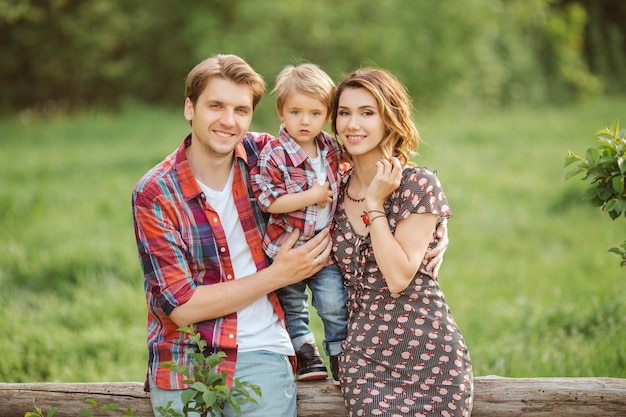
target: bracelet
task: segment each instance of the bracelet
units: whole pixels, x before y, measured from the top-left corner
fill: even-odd
[[[372,211],[364,212],[361,216],[362,220],[366,227],[368,227],[373,221],[374,220],[381,217],[385,217],[386,219],[386,214],[380,211],[376,210],[370,210]],[[382,213],[372,218],[371,219],[368,213],[371,212]]]
[[[379,213],[385,215],[386,215],[386,213],[382,211],[378,210],[371,210],[367,211],[368,215],[370,213]]]
[[[370,219],[369,223],[371,224],[375,219],[379,218],[383,217],[381,218],[386,218],[386,215],[382,214],[384,215],[379,215]]]

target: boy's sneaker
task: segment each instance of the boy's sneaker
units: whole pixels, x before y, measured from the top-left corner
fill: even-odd
[[[340,384],[338,372],[339,365],[338,361],[339,359],[339,355],[334,355],[336,356],[330,356],[330,366],[333,379],[333,384],[336,386],[340,386]]]
[[[297,362],[297,381],[307,381],[325,379],[329,376],[323,361],[319,355],[316,346],[310,343],[305,343],[300,350],[296,352]]]

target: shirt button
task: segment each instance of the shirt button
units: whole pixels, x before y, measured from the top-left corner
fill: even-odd
[[[233,334],[229,334],[228,338],[229,337],[231,339],[235,338],[234,337],[234,335]]]
[[[218,218],[216,217],[213,218],[214,223],[217,223],[218,222]]]
[[[227,277],[227,279],[230,279],[228,280],[232,279],[232,275],[228,274]]]
[[[220,250],[220,252],[224,253],[226,249],[223,247],[221,247]]]

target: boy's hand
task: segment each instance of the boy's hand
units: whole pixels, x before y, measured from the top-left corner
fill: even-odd
[[[313,186],[309,191],[314,194],[316,203],[323,209],[327,203],[332,203],[333,193],[330,189],[330,185],[328,181],[325,184],[321,185],[315,180]]]

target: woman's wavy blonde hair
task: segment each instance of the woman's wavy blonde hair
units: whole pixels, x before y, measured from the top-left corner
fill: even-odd
[[[346,76],[337,87],[331,115],[331,125],[333,132],[337,135],[336,122],[339,99],[344,90],[350,88],[362,88],[372,94],[376,101],[385,126],[385,135],[380,144],[383,154],[385,158],[397,157],[403,166],[413,164],[409,159],[416,153],[419,143],[419,134],[413,120],[413,107],[406,89],[402,83],[394,76],[385,70],[374,68],[363,68],[355,71]],[[349,160],[347,152],[342,153],[347,156]]]

